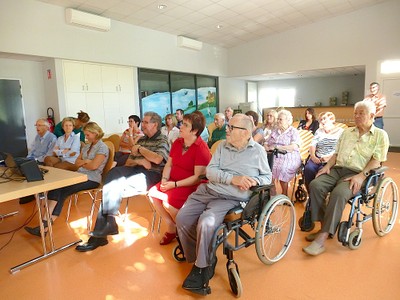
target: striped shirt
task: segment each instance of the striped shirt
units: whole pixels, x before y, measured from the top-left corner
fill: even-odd
[[[137,144],[163,157],[163,161],[159,164],[151,163],[151,170],[161,173],[164,167],[169,155],[169,145],[167,136],[163,135],[159,130],[151,138],[145,135],[138,139]],[[136,156],[130,155],[130,159],[145,159],[141,154]]]
[[[310,145],[316,147],[315,156],[319,158],[330,156],[334,154],[335,152],[336,146],[338,141],[344,130],[344,129],[339,127],[335,127],[333,130],[327,133],[323,128],[319,128],[316,132],[314,137]]]
[[[367,96],[366,97],[363,101],[370,101],[374,103],[376,107],[376,111],[375,118],[378,117],[383,117],[385,107],[387,106],[386,99],[384,95],[383,94],[379,94],[375,95],[371,94]]]

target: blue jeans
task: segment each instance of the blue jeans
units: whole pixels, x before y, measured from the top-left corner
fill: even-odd
[[[374,121],[374,124],[377,128],[384,129],[384,126],[383,117],[376,117]]]
[[[309,186],[310,182],[314,179],[317,173],[324,165],[325,164],[318,164],[314,163],[311,159],[309,159],[306,164],[304,170],[304,175],[305,185],[308,192],[309,190]]]

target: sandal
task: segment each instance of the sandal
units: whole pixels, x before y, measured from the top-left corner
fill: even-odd
[[[160,241],[160,245],[165,245],[169,244],[176,238],[176,234],[175,232],[173,233],[165,232],[165,233],[161,240]]]

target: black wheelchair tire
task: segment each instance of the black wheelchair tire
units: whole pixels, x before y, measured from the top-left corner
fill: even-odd
[[[237,265],[236,264],[232,264],[229,266],[227,266],[227,269],[229,281],[230,286],[233,293],[237,298],[241,297],[243,291],[243,287],[240,278]]]
[[[174,247],[172,252],[173,256],[174,259],[178,262],[182,262],[186,261],[186,259],[184,255],[183,249],[181,248],[179,244]]]

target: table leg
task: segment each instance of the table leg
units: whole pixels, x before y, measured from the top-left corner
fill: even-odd
[[[47,199],[47,192],[43,192],[35,195],[37,207],[38,207],[39,221],[40,230],[43,249],[43,255],[37,257],[28,261],[11,268],[9,273],[13,274],[19,271],[24,268],[53,255],[68,248],[73,246],[83,241],[79,240],[68,244],[56,249],[54,245],[52,226],[51,222],[48,221],[48,234],[50,245],[50,251],[48,251],[47,246],[46,239],[46,235],[43,223],[43,217],[42,212],[41,201],[44,201],[45,211],[44,211],[47,221],[52,219],[49,211]]]

